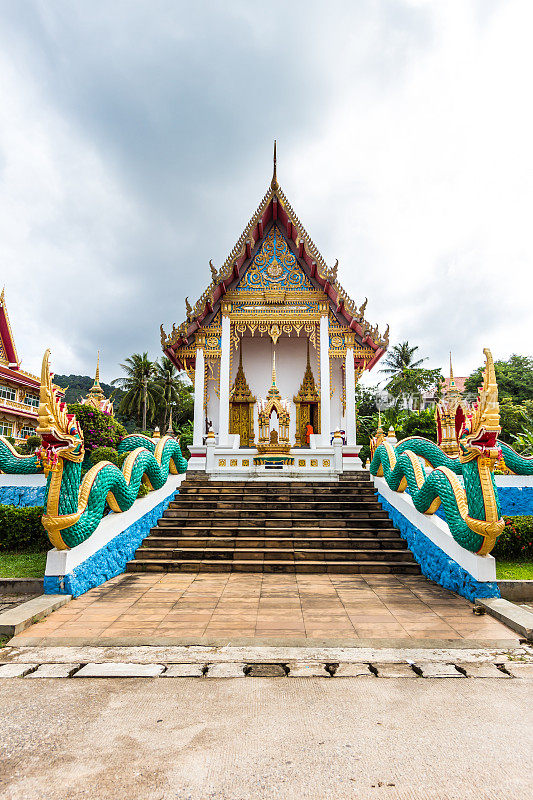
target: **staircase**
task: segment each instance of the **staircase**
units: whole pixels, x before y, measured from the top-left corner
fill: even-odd
[[[163,572],[172,571],[195,572],[263,572],[399,574],[420,574],[419,566],[378,501],[368,472],[360,471],[337,483],[321,482],[250,482],[210,481],[206,478],[187,478],[181,485],[179,494],[150,533],[127,566],[127,572]]]

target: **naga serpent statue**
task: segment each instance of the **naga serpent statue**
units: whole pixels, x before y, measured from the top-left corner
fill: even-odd
[[[121,470],[109,461],[102,461],[94,465],[82,478],[81,474],[84,455],[83,434],[74,415],[68,413],[65,404],[58,399],[57,390],[53,388],[49,364],[50,350],[43,357],[37,434],[41,436],[43,445],[38,455],[42,461],[47,480],[45,499],[45,511],[42,521],[53,546],[60,550],[74,547],[89,538],[102,519],[107,504],[113,512],[128,511],[137,497],[141,482],[150,490],[161,488],[167,481],[169,470],[172,474],[185,473],[187,465],[178,441],[166,435],[155,442],[147,437],[135,434],[125,437],[119,445],[119,452],[128,453]]]
[[[416,510],[433,515],[442,503],[450,531],[454,539],[467,550],[483,555],[489,554],[505,526],[501,511],[493,474],[494,465],[500,454],[498,436],[500,432],[498,392],[492,356],[489,350],[485,348],[486,363],[483,384],[479,391],[478,401],[464,420],[458,441],[460,453],[456,458],[449,457],[434,443],[421,437],[407,437],[395,447],[385,441],[381,443],[374,440],[375,449],[369,471],[376,476],[384,477],[389,487],[395,491],[402,492],[408,488]],[[426,475],[419,459],[423,459],[434,469]]]
[[[4,436],[0,436],[0,471],[9,474],[34,474],[43,472],[41,461],[36,454],[28,455],[24,456],[18,453],[10,443]]]

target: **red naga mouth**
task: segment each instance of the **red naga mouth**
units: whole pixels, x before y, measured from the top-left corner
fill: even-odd
[[[474,437],[469,439],[469,446],[474,447],[480,451],[482,455],[493,456],[495,455],[493,451],[497,449],[497,443],[498,431],[486,430],[482,427],[479,433]]]

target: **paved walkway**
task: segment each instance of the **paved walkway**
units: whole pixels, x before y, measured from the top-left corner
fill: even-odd
[[[380,800],[531,800],[533,792],[532,679],[443,680],[358,678],[330,679],[320,678],[216,680],[200,679],[84,679],[16,679],[0,681],[0,702],[3,714],[0,729],[0,795],[6,800],[131,800]]]
[[[474,616],[471,603],[420,576],[279,575],[230,573],[226,574],[138,574],[121,575],[76,599],[12,639],[13,644],[132,644],[260,642],[287,642],[303,644],[309,641],[341,641],[355,643],[371,640],[390,641],[407,646],[416,640],[439,641],[517,642],[519,636],[488,615]]]

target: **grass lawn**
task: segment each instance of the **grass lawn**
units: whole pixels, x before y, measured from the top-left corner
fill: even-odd
[[[0,552],[0,578],[40,578],[44,576],[47,552],[26,553]]]
[[[500,579],[504,579],[533,580],[533,561],[523,561],[519,560],[509,561],[503,561],[497,560],[496,568],[497,578]]]

